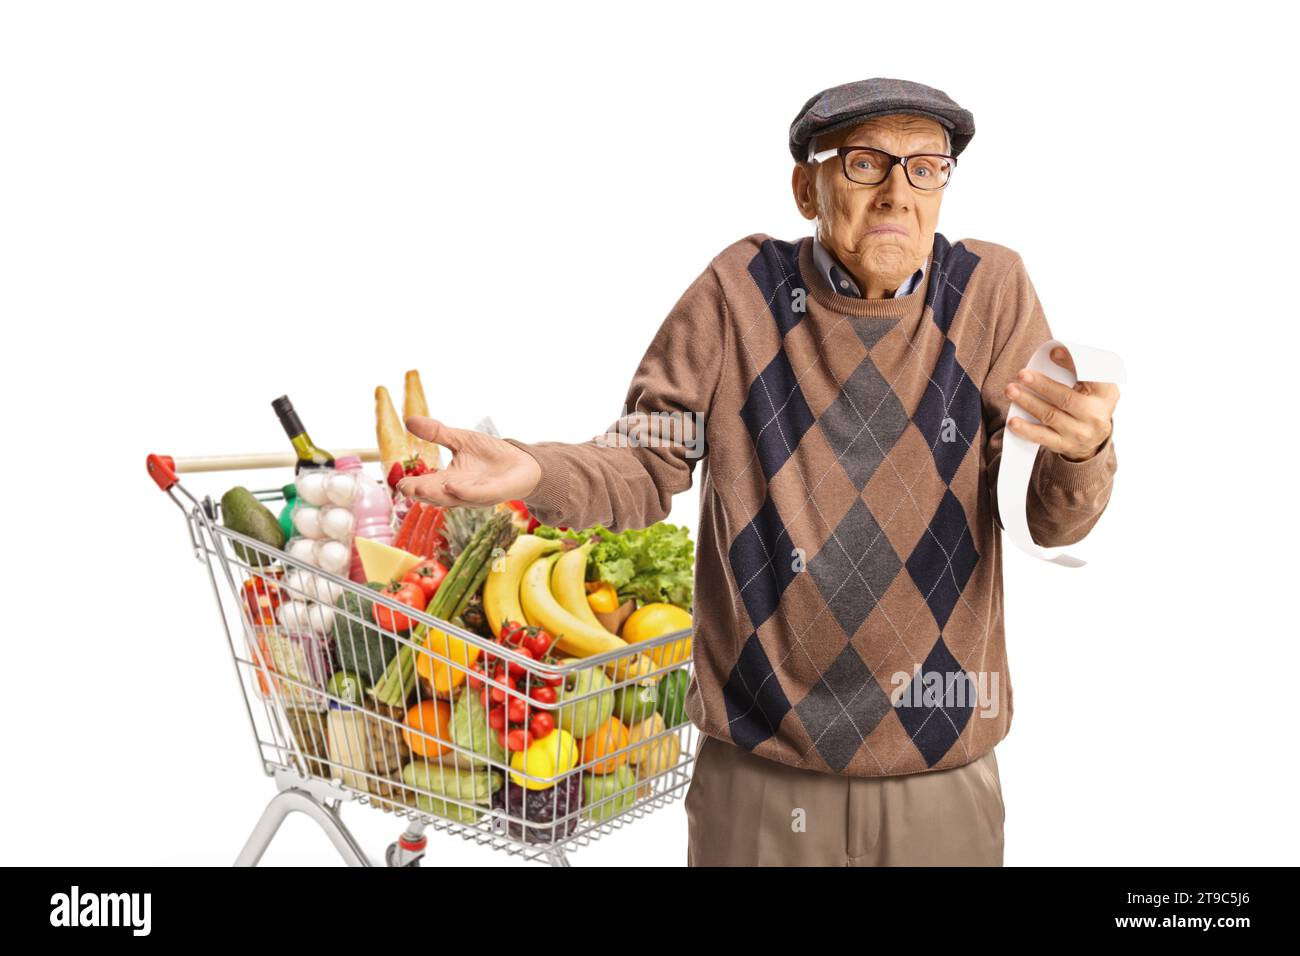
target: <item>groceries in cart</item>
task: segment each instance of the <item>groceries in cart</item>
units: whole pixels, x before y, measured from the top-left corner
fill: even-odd
[[[232,488],[221,499],[220,517],[248,652],[237,659],[283,746],[282,762],[306,776],[320,778],[384,809],[420,813],[453,824],[486,826],[513,841],[547,845],[609,822],[683,781],[681,734],[690,679],[693,546],[686,529],[663,523],[642,530],[574,529],[542,526],[519,500],[491,508],[446,508],[404,498],[395,491],[400,478],[441,468],[441,449],[406,432],[385,387],[374,391],[380,474],[368,474],[359,456],[331,454],[313,443],[287,396],[272,403],[296,452],[295,473],[279,494]],[[418,372],[408,372],[404,408],[407,415],[428,415]],[[283,498],[279,514],[267,506]]]

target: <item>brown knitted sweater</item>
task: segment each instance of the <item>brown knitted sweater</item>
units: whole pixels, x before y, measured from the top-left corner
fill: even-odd
[[[1003,389],[1051,333],[1020,255],[1005,246],[969,238],[953,244],[937,233],[922,285],[902,298],[867,300],[839,295],[813,266],[811,237],[787,243],[758,233],[730,245],[693,282],[665,320],[632,379],[621,420],[587,443],[518,442],[541,463],[542,482],[526,502],[541,521],[572,526],[643,527],[663,518],[702,461],[694,617],[695,676],[686,699],[689,717],[703,732],[795,767],[863,776],[894,775],[963,765],[987,753],[1009,730],[1013,710],[1003,626],[1002,547],[995,488],[1008,400]],[[1092,528],[1108,503],[1117,462],[1112,438],[1094,458],[1076,464],[1040,448],[1027,505],[1033,537],[1044,547],[1077,542]],[[703,413],[703,458],[697,422],[688,413]]]

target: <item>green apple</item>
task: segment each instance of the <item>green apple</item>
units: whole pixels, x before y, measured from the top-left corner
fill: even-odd
[[[610,686],[610,681],[599,667],[583,670],[569,676],[559,690],[557,718],[559,726],[576,738],[582,738],[593,732],[612,717],[615,704],[615,691],[605,689]]]
[[[583,774],[583,795],[584,817],[598,823],[606,821],[630,808],[635,803],[637,780],[635,774],[625,765],[619,765],[612,774]]]
[[[646,719],[656,710],[658,695],[655,685],[630,684],[619,688],[615,692],[615,714],[624,725],[630,727]]]

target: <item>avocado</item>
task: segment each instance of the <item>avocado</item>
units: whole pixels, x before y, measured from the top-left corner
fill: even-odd
[[[274,549],[282,549],[285,543],[285,535],[277,518],[243,486],[236,486],[225,493],[220,501],[224,527],[248,536]],[[261,551],[247,548],[238,542],[231,542],[237,557],[250,566],[263,566],[271,563],[272,556]]]

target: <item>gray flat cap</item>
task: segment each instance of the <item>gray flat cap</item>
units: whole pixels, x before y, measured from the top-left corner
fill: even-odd
[[[952,155],[959,155],[970,142],[975,132],[973,114],[961,107],[944,92],[922,84],[900,79],[872,78],[829,88],[809,98],[790,126],[789,143],[791,154],[797,162],[807,161],[809,144],[815,136],[859,123],[871,116],[891,114],[919,114],[935,119],[950,131]]]

